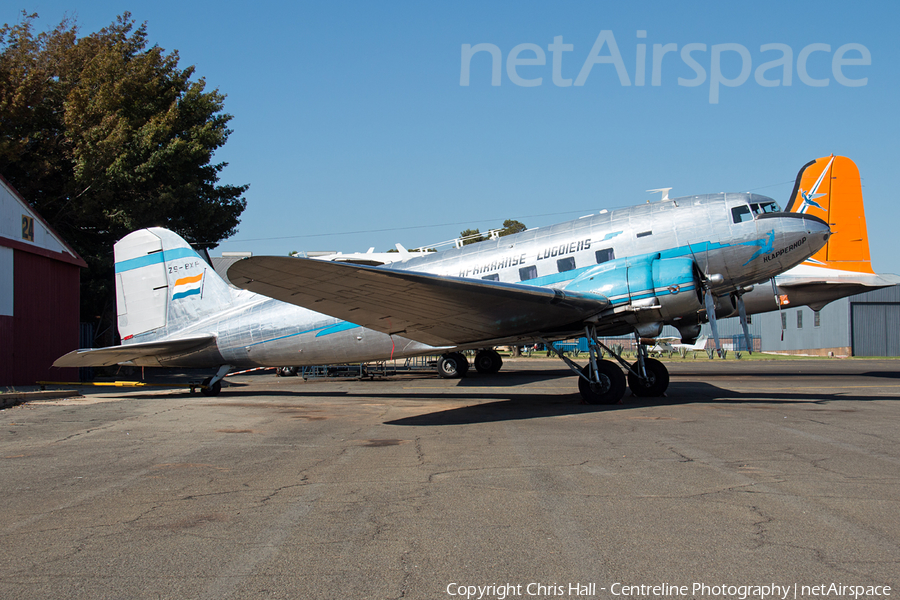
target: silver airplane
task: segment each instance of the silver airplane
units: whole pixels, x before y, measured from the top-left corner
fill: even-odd
[[[439,354],[438,371],[444,378],[464,375],[469,366],[461,350],[478,349],[474,363],[479,372],[496,372],[502,363],[493,346],[543,343],[583,335],[589,339],[589,362],[582,368],[560,352],[560,356],[578,376],[579,389],[586,402],[596,404],[619,403],[628,384],[636,395],[653,396],[664,394],[669,378],[664,365],[640,352],[632,365],[603,345],[600,337],[628,334],[641,338],[658,336],[664,324],[675,325],[685,338],[697,337],[701,322],[714,319],[748,288],[800,264],[825,244],[831,232],[824,220],[811,215],[781,212],[773,199],[748,193],[719,194],[670,199],[614,210],[568,222],[377,267],[286,257],[252,257],[233,264],[227,276],[240,290],[227,285],[178,235],[157,227],[133,232],[115,244],[118,326],[123,345],[73,351],[54,362],[57,367],[105,366],[120,363],[147,366],[219,368],[203,387],[204,394],[218,394],[223,376],[235,368],[335,364]],[[627,371],[602,358],[601,348],[611,354]]]

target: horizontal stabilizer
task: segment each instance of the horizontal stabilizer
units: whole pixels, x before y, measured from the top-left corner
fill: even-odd
[[[458,345],[497,339],[581,328],[585,319],[598,313],[609,305],[608,299],[600,295],[563,291],[533,286],[469,279],[288,257],[249,257],[232,265],[227,272],[229,280],[238,287],[388,334],[394,334],[435,346]]]
[[[143,357],[156,356],[163,357],[180,354],[188,351],[195,350],[215,341],[215,335],[207,335],[195,337],[128,344],[94,349],[81,349],[70,352],[53,362],[53,367],[90,367],[109,366],[137,359]]]

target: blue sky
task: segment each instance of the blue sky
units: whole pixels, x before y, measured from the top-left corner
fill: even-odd
[[[900,219],[893,183],[900,163],[897,107],[900,52],[893,23],[879,2],[852,8],[844,2],[426,2],[175,2],[164,0],[132,4],[100,0],[13,0],[0,7],[0,22],[17,22],[22,10],[39,13],[41,30],[54,26],[66,14],[76,17],[85,34],[107,25],[125,10],[148,25],[150,42],[180,53],[182,66],[193,65],[208,84],[224,93],[234,132],[216,159],[228,162],[222,182],[251,185],[238,234],[214,250],[249,250],[257,254],[286,254],[293,250],[385,251],[398,241],[409,248],[449,240],[469,226],[486,230],[511,217],[535,228],[609,208],[645,202],[650,188],[673,187],[672,196],[727,191],[757,191],[785,204],[798,169],[809,160],[834,153],[852,157],[861,170],[874,267],[881,272],[898,272],[895,225]],[[558,36],[573,48],[563,53],[559,77],[576,81],[601,31],[611,31],[631,85],[623,86],[614,64],[595,63],[582,85],[554,85],[551,45]],[[737,44],[747,49],[751,70],[745,83],[719,87],[718,103],[710,103],[713,45]],[[783,55],[780,51],[760,51],[763,44],[784,44],[792,53],[790,86],[763,87],[755,79],[756,68]],[[545,65],[519,65],[513,72],[524,79],[542,78],[540,86],[516,86],[506,69],[510,51],[522,44],[537,44],[545,55]],[[491,55],[486,51],[472,57],[469,86],[460,85],[463,44],[493,44],[502,52],[501,85],[491,86]],[[834,54],[845,44],[863,45],[872,64],[843,66],[839,72],[866,85],[842,86],[833,73]],[[691,87],[678,83],[698,77],[681,53],[687,44],[705,44],[706,50],[689,54],[705,72],[705,83]],[[804,84],[798,71],[799,54],[811,44],[827,44],[830,50],[812,52],[805,62],[809,79],[829,81],[823,88]],[[742,64],[739,53],[724,47],[719,70],[723,78],[738,78]],[[651,85],[653,44],[676,44],[676,51],[663,55],[658,86]],[[645,85],[636,85],[638,44],[647,48]],[[765,71],[766,80],[782,79],[782,67]],[[526,47],[517,57],[534,58],[537,53]],[[859,58],[862,52],[851,49],[843,58]],[[609,44],[596,54],[610,56]]]

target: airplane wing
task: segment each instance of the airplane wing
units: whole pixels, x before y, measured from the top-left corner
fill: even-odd
[[[70,352],[59,358],[53,363],[53,367],[72,367],[109,366],[147,356],[163,356],[179,354],[199,348],[215,340],[215,335],[209,335],[188,338],[128,344],[94,349],[81,349]]]
[[[795,287],[829,285],[845,285],[849,287],[853,286],[863,292],[890,286],[900,283],[900,277],[892,274],[874,274],[838,271],[829,273],[827,269],[820,269],[821,272],[813,275],[795,275],[791,270],[778,276],[777,281],[779,287]]]
[[[469,279],[288,257],[250,257],[235,263],[228,269],[228,277],[234,285],[278,300],[300,306],[388,334],[395,334],[434,346],[452,346],[484,341],[581,330],[583,321],[609,306],[609,300],[604,296],[557,290],[533,286]]]
[[[804,304],[815,310],[820,310],[830,302],[839,298],[872,291],[900,283],[900,277],[892,274],[881,274],[847,271],[826,267],[826,268],[801,265],[784,273],[776,278],[778,288],[789,295],[791,303]]]

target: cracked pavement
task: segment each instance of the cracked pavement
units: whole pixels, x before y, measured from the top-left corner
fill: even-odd
[[[752,362],[693,360],[669,361],[672,382],[666,399],[626,398],[623,406],[581,406],[575,380],[557,361],[533,359],[507,362],[500,374],[446,381],[428,372],[370,380],[277,378],[267,374],[237,376],[216,399],[177,391],[87,391],[85,398],[34,402],[0,411],[0,480],[4,496],[0,519],[0,598],[448,598],[447,585],[597,583],[597,598],[608,598],[609,584],[802,584],[900,585],[900,372],[900,360]]]

